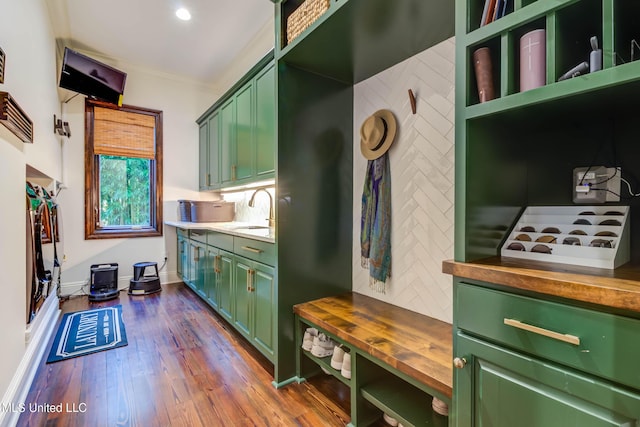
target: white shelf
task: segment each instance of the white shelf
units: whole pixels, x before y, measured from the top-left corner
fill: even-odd
[[[629,206],[536,206],[526,208],[501,248],[501,256],[610,269],[614,269],[630,260],[629,221]]]

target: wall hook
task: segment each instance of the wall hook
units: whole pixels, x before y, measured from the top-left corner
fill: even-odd
[[[408,93],[412,111],[413,114],[416,114],[416,98],[412,90],[410,89],[409,88]]]
[[[53,122],[54,126],[53,132],[58,134],[62,136],[65,136],[69,138],[71,136],[70,127],[68,122],[64,122],[60,119],[57,118],[55,114],[54,113],[54,118]]]

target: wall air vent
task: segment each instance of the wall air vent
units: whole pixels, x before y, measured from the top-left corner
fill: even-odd
[[[33,123],[20,107],[15,100],[8,92],[0,92],[0,122],[24,143],[33,143]]]

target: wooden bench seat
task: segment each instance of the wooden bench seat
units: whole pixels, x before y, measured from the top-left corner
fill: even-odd
[[[295,305],[293,310],[297,316],[333,335],[337,338],[423,384],[435,391],[450,404],[452,393],[453,370],[452,361],[452,325],[448,323],[398,307],[358,293],[349,293],[337,296],[329,297]]]

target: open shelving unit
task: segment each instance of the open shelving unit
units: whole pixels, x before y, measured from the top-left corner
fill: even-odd
[[[301,374],[300,381],[320,372],[328,373],[351,389],[352,421],[350,425],[367,425],[379,418],[385,413],[393,417],[406,426],[426,426],[445,427],[449,424],[448,417],[437,414],[432,408],[432,402],[433,396],[416,386],[416,382],[396,372],[391,372],[389,367],[384,367],[381,362],[358,351],[333,335],[302,319],[298,319],[298,342],[303,337],[305,328],[313,327],[328,336],[337,343],[348,349],[352,358],[352,375],[357,375],[357,380],[345,378],[339,371],[330,366],[332,356],[322,358],[314,356],[310,351],[299,349],[298,366],[297,370]]]
[[[288,64],[351,84],[361,81],[452,36],[452,21],[454,10],[454,2],[450,0],[433,0],[427,1],[405,0],[331,0],[328,10],[301,34],[292,41],[288,43],[286,29],[288,17],[302,4],[304,0],[288,0],[276,8],[276,26],[278,33],[276,39],[276,56]]]
[[[456,5],[456,50],[457,78],[456,118],[457,172],[456,261],[471,261],[497,255],[522,210],[527,206],[572,205],[571,169],[600,163],[621,166],[623,176],[636,187],[640,173],[640,164],[633,161],[640,153],[636,139],[637,132],[632,124],[635,120],[635,107],[640,105],[640,62],[630,61],[632,40],[640,39],[640,3],[606,0],[513,0],[513,10],[505,16],[484,26],[479,26],[484,0],[457,0]],[[546,53],[546,85],[521,93],[519,77],[519,39],[532,29],[545,29]],[[496,99],[480,103],[472,56],[479,47],[490,47]],[[602,70],[558,82],[559,77],[582,61],[589,62],[591,36],[596,36],[603,53]],[[633,210],[638,200],[624,193],[620,205],[630,206],[630,261],[640,261],[640,251],[633,243],[640,220]],[[494,238],[480,243],[476,237],[489,228],[495,233]],[[640,52],[636,52],[634,59],[640,59]],[[491,211],[491,225],[486,221]]]
[[[353,200],[353,85],[453,36],[454,32],[454,1],[447,0],[330,0],[328,9],[290,43],[286,38],[287,21],[290,15],[303,4],[303,0],[275,1],[275,31],[277,152],[276,184],[278,189],[276,246],[278,259],[287,261],[278,264],[278,282],[280,289],[288,289],[278,295],[278,325],[293,325],[293,315],[290,309],[295,304],[350,291],[352,278]],[[298,344],[292,338],[293,334],[287,327],[279,333],[278,356],[275,362],[275,383],[283,384],[295,375],[293,362]],[[311,242],[307,250],[300,251],[300,242]]]

